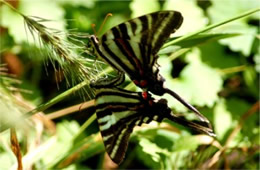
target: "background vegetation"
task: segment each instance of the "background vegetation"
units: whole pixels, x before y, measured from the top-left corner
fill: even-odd
[[[208,32],[178,41],[175,37],[189,35],[210,25],[232,18],[259,6],[259,2],[255,0],[205,0],[201,1],[189,0],[176,0],[160,1],[154,0],[108,1],[81,0],[73,1],[52,1],[48,0],[32,1],[21,0],[9,1],[10,7],[1,0],[0,51],[1,55],[0,76],[0,121],[1,125],[0,142],[0,169],[18,168],[31,169],[81,169],[116,168],[125,169],[129,168],[168,169],[192,169],[196,168],[231,169],[259,169],[259,79],[260,65],[259,42],[259,12],[210,30]],[[158,10],[178,10],[184,15],[184,24],[169,41],[176,43],[160,50],[159,63],[161,67],[160,71],[166,79],[166,85],[182,96],[202,112],[212,123],[217,137],[213,139],[209,136],[198,134],[186,128],[169,121],[159,124],[155,122],[135,129],[131,138],[125,160],[119,167],[112,163],[105,154],[103,145],[95,118],[93,103],[94,91],[87,86],[90,80],[112,75],[111,68],[86,53],[87,35],[94,34],[90,24],[95,23],[98,29],[107,13],[113,13],[102,29],[100,35],[113,26],[134,17]],[[195,116],[188,112],[182,105],[165,94],[170,106],[175,113],[182,114],[192,120]],[[124,86],[128,89],[139,90],[128,80]],[[20,118],[25,114],[29,119]],[[15,126],[11,131],[7,129]]]

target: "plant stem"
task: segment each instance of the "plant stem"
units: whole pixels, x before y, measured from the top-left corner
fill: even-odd
[[[0,2],[4,3],[6,5],[15,12],[22,16],[23,18],[24,16],[24,15],[11,5],[7,2],[4,0],[0,0]]]
[[[250,10],[242,14],[232,18],[226,20],[212,25],[210,25],[206,27],[195,32],[189,34],[185,36],[183,36],[179,38],[164,44],[165,45],[161,48],[165,48],[179,42],[190,38],[194,36],[207,31],[220,26],[225,24],[236,20],[247,16],[256,12],[259,12],[260,10],[259,8],[251,10]]]
[[[170,61],[172,61],[179,57],[180,56],[186,53],[192,49],[190,48],[183,48],[179,50],[177,50],[177,51],[173,53],[168,57]]]
[[[88,118],[85,122],[80,128],[80,129],[77,134],[73,137],[73,141],[76,141],[77,139],[85,130],[96,118],[96,114],[94,114],[89,118]]]
[[[240,65],[242,66],[238,66],[222,69],[217,70],[220,72],[220,73],[225,75],[226,74],[234,73],[244,71],[245,70],[247,66],[245,65]]]

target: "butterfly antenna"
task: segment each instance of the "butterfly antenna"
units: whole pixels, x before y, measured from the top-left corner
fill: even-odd
[[[95,24],[91,24],[92,29],[94,33],[94,35],[97,35],[96,28],[95,30],[96,25]]]
[[[112,13],[108,13],[105,18],[100,27],[96,35],[98,35],[102,29],[104,25],[108,18],[108,17],[112,16]]]
[[[200,113],[197,109],[187,102],[176,93],[173,91],[167,88],[165,88],[165,92],[169,94],[179,101],[180,102],[190,110],[194,112],[200,119],[200,120],[204,122],[209,123],[208,119]]]

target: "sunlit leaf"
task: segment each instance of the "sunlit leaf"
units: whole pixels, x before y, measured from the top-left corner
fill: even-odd
[[[175,45],[181,46],[183,48],[188,48],[202,44],[211,43],[213,41],[224,39],[236,36],[237,36],[241,35],[237,33],[208,33],[206,34],[200,34],[196,36],[190,38],[177,43]],[[168,40],[170,41],[174,38],[172,38]]]
[[[152,168],[161,169],[161,168],[165,169],[169,169],[166,167],[165,167],[167,164],[167,155],[169,155],[169,152],[165,149],[163,149],[159,147],[158,146],[147,139],[145,138],[141,138],[139,144],[141,146],[141,150],[139,150],[138,155],[139,158],[144,161],[144,163],[148,166]]]
[[[63,31],[65,27],[65,22],[64,24],[63,17],[64,13],[62,9],[56,2],[48,0],[43,0],[39,1],[30,1],[30,3],[27,2],[29,1],[19,1],[19,11],[24,14],[29,16],[33,16],[40,17],[46,19],[51,20],[51,22],[45,22],[44,24],[46,27],[56,29],[60,31]],[[31,36],[28,35],[30,34],[27,29],[27,34],[26,32],[23,19],[20,15],[16,13],[6,6],[4,4],[1,8],[2,14],[2,25],[8,28],[9,32],[12,36],[14,39],[16,43],[20,43],[24,41],[26,42],[28,41],[32,43],[32,44],[36,42],[35,41]]]
[[[223,99],[218,102],[214,109],[214,122],[215,132],[217,136],[218,139],[222,139],[228,130],[230,130],[233,126],[234,128],[234,123],[231,114],[228,110],[226,105],[226,101]]]
[[[198,50],[194,50],[187,55],[187,59],[189,63],[182,71],[178,79],[172,80],[171,75],[169,75],[171,66],[162,63],[167,63],[166,58],[165,61],[160,60],[163,66],[162,68],[163,74],[166,78],[166,86],[169,87],[176,92],[186,100],[195,105],[200,106],[205,106],[212,107],[214,103],[218,100],[218,93],[222,87],[223,81],[220,74],[216,70],[201,62],[199,58],[200,54]],[[185,111],[184,107],[180,103],[173,99],[167,96],[171,107],[175,108],[179,111]]]
[[[199,146],[199,142],[196,137],[197,136],[184,136],[180,137],[177,141],[176,139],[175,143],[173,147],[173,150],[176,152],[182,151],[184,150],[195,151],[198,146]]]
[[[259,74],[260,72],[260,53],[254,55],[254,60],[256,64],[255,65],[255,69]]]
[[[79,130],[79,125],[74,121],[70,122],[66,121],[62,121],[64,122],[58,124],[57,127],[57,134],[58,140],[49,148],[45,154],[49,156],[44,156],[43,159],[46,164],[46,165],[50,166],[53,164],[54,164],[64,157],[65,154],[66,156],[68,151],[73,145],[72,138]]]
[[[207,20],[203,14],[203,13],[202,9],[197,6],[196,1],[186,0],[168,0],[164,3],[163,8],[163,10],[175,10],[181,12],[184,18],[183,24],[182,25],[179,30],[175,33],[174,32],[174,36],[179,35],[183,35],[189,32],[195,31],[199,29],[204,27],[207,23]]]
[[[63,5],[65,4],[66,5],[79,6],[83,6],[87,8],[93,8],[95,4],[95,0],[86,0],[88,1],[82,0],[75,0],[71,1],[61,0],[55,0],[58,2]]]
[[[130,3],[130,9],[132,10],[132,14],[131,17],[133,18],[139,16],[149,13],[154,12],[160,10],[159,2],[156,0],[135,0]],[[145,9],[144,7],[145,5]]]
[[[10,166],[14,163],[15,159],[16,158],[10,159],[10,154],[7,152],[3,152],[1,153],[0,154],[0,168],[2,169],[6,169],[10,168]]]
[[[243,72],[244,76],[245,82],[250,88],[257,80],[257,74],[254,69],[253,67],[249,67]]]
[[[258,95],[259,89],[259,75],[257,75],[257,73],[254,68],[249,66],[249,67],[246,68],[243,72],[243,76],[245,83],[248,88],[247,90],[256,98],[254,99],[259,99],[259,93]]]
[[[248,18],[243,18],[232,23],[225,25],[220,28],[217,29],[218,32],[223,32],[227,33],[233,31],[231,32],[237,31],[235,32],[245,34],[242,36],[220,41],[223,44],[227,45],[234,51],[242,52],[246,57],[250,54],[252,45],[257,31],[257,27],[247,25]],[[243,1],[245,0],[231,0],[223,2],[224,1],[215,0],[213,2],[212,0],[212,5],[209,9],[208,11],[211,19],[213,23],[215,23],[236,15],[241,13],[247,10],[252,9],[259,6],[259,4],[257,1],[253,0]],[[259,12],[251,16],[258,16],[259,19]],[[225,15],[222,14],[224,13]]]
[[[167,47],[160,50],[159,53],[159,54],[163,54],[172,53],[180,49],[181,48],[190,48],[196,46],[202,45],[205,44],[209,44],[209,45],[213,42],[219,40],[236,36],[238,36],[241,34],[223,33],[210,33],[208,34],[201,34],[190,38],[176,43],[172,46]],[[168,42],[169,41],[179,38],[180,37],[175,37],[173,38],[169,38]]]

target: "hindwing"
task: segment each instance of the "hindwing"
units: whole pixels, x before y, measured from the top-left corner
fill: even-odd
[[[141,93],[129,91],[117,88],[112,89],[110,88],[102,88],[97,90],[96,99],[95,101],[97,118],[100,130],[102,136],[106,151],[110,157],[115,163],[120,164],[124,157],[125,153],[127,149],[129,137],[133,130],[134,126],[140,126],[144,123],[149,123],[153,120],[160,122],[165,118],[185,126],[192,128],[192,129],[209,135],[214,136],[212,129],[206,125],[203,125],[196,123],[191,122],[181,117],[174,115],[168,107],[166,99],[161,99],[157,101],[148,94],[147,98],[144,98]]]
[[[95,101],[96,105],[96,110],[97,118],[100,130],[107,153],[114,162],[119,164],[123,160],[128,144],[129,137],[132,132],[134,127],[138,125],[142,124],[142,118],[144,115],[144,113],[140,113],[142,105],[144,108],[144,104],[141,97],[139,93],[131,92],[127,92],[121,89],[103,89],[98,90]]]

